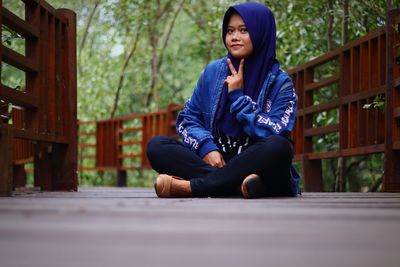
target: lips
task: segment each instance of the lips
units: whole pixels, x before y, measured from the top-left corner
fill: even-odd
[[[235,44],[231,45],[232,50],[233,49],[237,49],[242,47],[242,45],[238,44]]]

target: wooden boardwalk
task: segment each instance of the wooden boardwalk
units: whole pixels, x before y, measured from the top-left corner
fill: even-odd
[[[306,193],[297,198],[246,200],[238,198],[204,199],[157,199],[152,189],[122,188],[80,188],[79,192],[49,192],[18,195],[11,198],[0,198],[0,267],[47,266],[142,266],[236,266],[240,267],[291,266],[347,266],[400,267],[400,194],[380,193]]]

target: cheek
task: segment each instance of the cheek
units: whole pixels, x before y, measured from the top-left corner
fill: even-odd
[[[253,48],[252,42],[249,36],[247,39],[246,37],[246,45],[247,43],[246,47],[248,48],[250,54],[251,52],[252,54]]]
[[[246,44],[248,47],[252,47],[252,42],[249,35],[248,35],[243,39]]]
[[[227,34],[225,37],[225,43],[228,47],[228,45],[230,42],[229,43],[230,37],[229,39]]]

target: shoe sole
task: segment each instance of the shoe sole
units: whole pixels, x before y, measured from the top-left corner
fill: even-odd
[[[266,197],[266,193],[265,186],[261,179],[258,175],[255,175],[255,176],[247,180],[244,185],[244,194],[243,194],[245,198],[251,198],[249,199],[255,198],[259,198]]]

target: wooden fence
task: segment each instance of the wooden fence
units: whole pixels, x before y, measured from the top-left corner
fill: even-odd
[[[305,191],[322,191],[322,184],[321,159],[334,158],[369,154],[374,153],[384,153],[384,172],[383,191],[400,191],[400,99],[400,67],[395,61],[399,51],[399,41],[398,28],[400,20],[400,10],[393,10],[388,15],[389,22],[386,27],[376,31],[290,71],[299,97],[299,109],[293,136],[296,142],[295,147],[295,159],[301,161],[302,165]],[[329,135],[330,140],[337,139],[336,144],[324,151],[319,150],[315,142],[316,138]],[[374,108],[364,108],[365,104],[371,104],[374,100],[385,99],[384,109]],[[335,114],[338,118],[330,122],[322,121],[329,114]],[[325,93],[329,96],[323,103],[315,101],[321,99]]]
[[[0,23],[22,36],[25,42],[25,55],[19,53],[2,43],[0,47],[0,54],[2,62],[23,71],[25,76],[25,85],[20,88],[11,88],[1,83],[0,92],[1,107],[0,112],[0,195],[11,195],[12,186],[25,185],[26,176],[23,164],[33,161],[34,184],[45,190],[77,190],[77,149],[76,66],[76,16],[73,11],[65,9],[55,9],[42,0],[23,0],[25,7],[25,19],[21,18],[5,8],[0,0],[1,7],[0,14]]]
[[[399,35],[400,9],[389,12],[387,26],[313,60],[289,71],[293,79],[299,99],[299,107],[296,123],[292,136],[295,141],[295,160],[301,162],[305,191],[323,191],[321,160],[325,159],[379,153],[384,153],[384,170],[383,191],[389,192],[400,191],[400,65],[400,48]],[[150,137],[160,134],[170,135],[175,134],[173,127],[176,113],[182,106],[176,106],[156,113],[140,114],[117,119],[88,122],[92,125],[92,144],[81,143],[81,150],[89,146],[94,148],[91,155],[82,154],[83,158],[91,157],[93,166],[88,166],[82,162],[81,170],[95,170],[114,169],[123,170],[149,167],[145,154],[145,144]],[[384,101],[384,110],[371,107],[366,110],[365,105],[380,99]],[[134,140],[125,140],[123,135],[135,131],[136,136]],[[327,140],[330,146],[319,146],[316,140]],[[129,121],[137,121],[133,126],[123,126]],[[127,164],[135,158],[137,159],[134,166]],[[134,149],[133,155],[122,151]],[[326,118],[335,118],[329,122]]]

